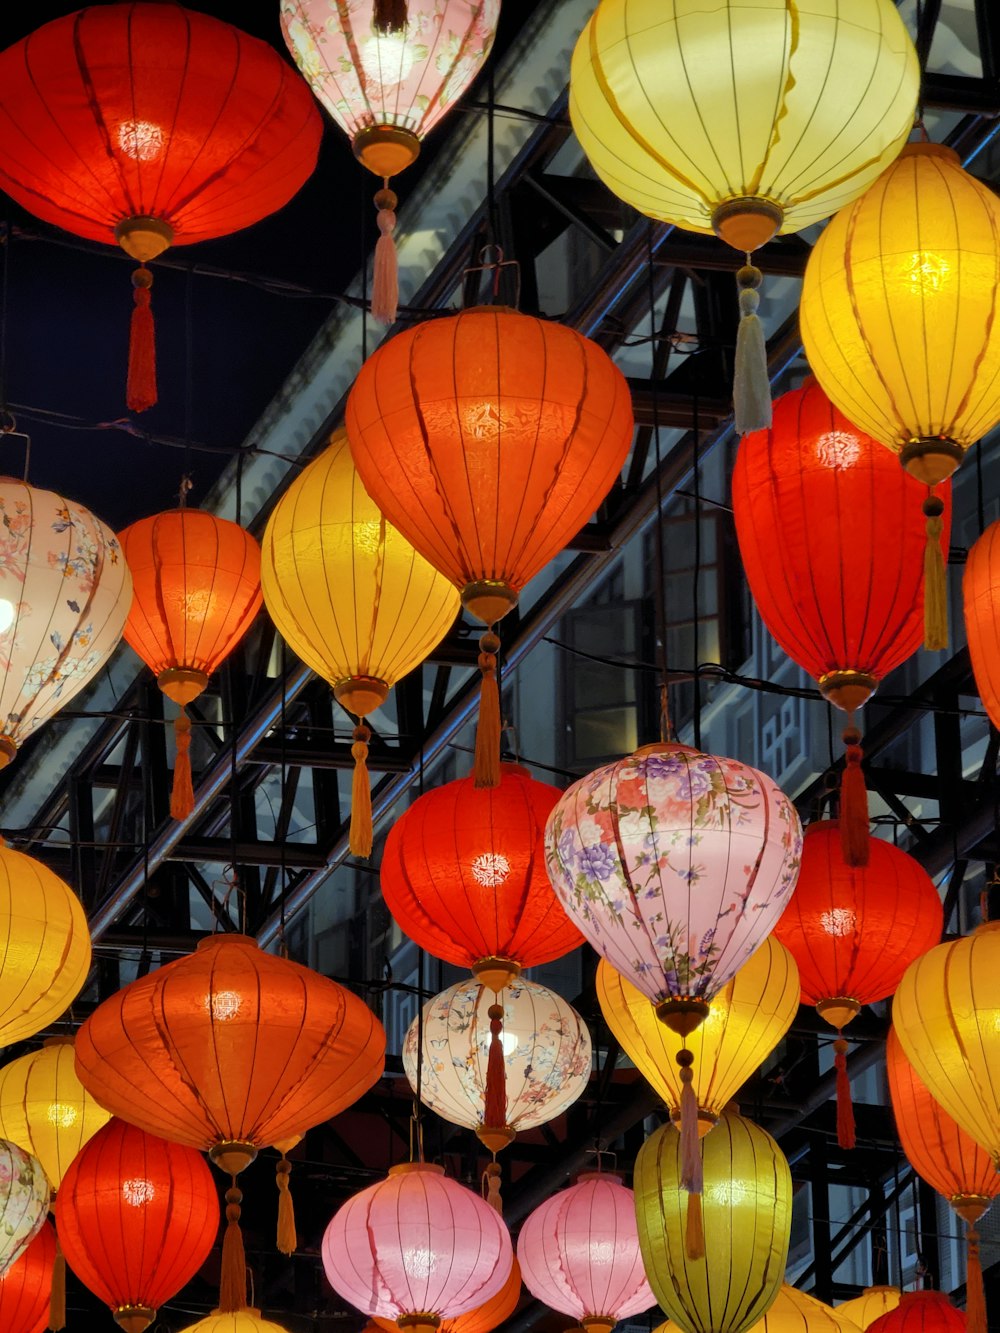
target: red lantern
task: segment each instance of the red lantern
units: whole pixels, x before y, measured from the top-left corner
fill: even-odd
[[[155,674],[159,687],[180,709],[174,721],[176,752],[171,810],[173,817],[181,820],[191,813],[194,802],[189,751],[191,726],[184,707],[203,692],[213,671],[245,635],[261,605],[260,548],[256,540],[239,525],[207,512],[183,507],[144,519],[123,530],[118,537],[133,577],[134,595],[123,637]]]
[[[144,265],[172,244],[187,244],[232,233],[276,211],[296,193],[315,165],[323,125],[307,86],[272,47],[207,14],[150,1],[94,5],[48,23],[0,55],[0,187],[40,218],[88,239],[118,244],[141,265],[133,276],[135,303],[127,405],[138,412],[156,403],[155,367],[149,297],[152,275]]]
[[[865,1333],[966,1333],[967,1324],[965,1315],[955,1308],[942,1292],[930,1290],[903,1293],[897,1306],[871,1323]]]
[[[973,673],[983,705],[994,726],[1000,726],[1000,606],[1000,522],[995,522],[986,529],[969,550],[963,580],[963,610]]]
[[[869,698],[882,678],[918,650],[923,632],[925,536],[919,501],[927,489],[902,470],[886,448],[850,424],[812,379],[775,402],[772,429],[745,436],[739,448],[732,483],[733,508],[742,561],[753,597],[765,625],[787,655],[816,679],[822,695],[849,715],[841,826],[846,855],[856,863],[867,847],[867,804],[860,767],[860,736],[853,724],[853,712]],[[950,482],[945,482],[934,493],[943,506],[937,555],[947,557],[950,529]]]
[[[493,306],[474,309],[409,328],[381,346],[362,366],[348,399],[346,421],[352,453],[364,487],[386,517],[431,564],[454,581],[467,611],[489,627],[511,610],[525,584],[565,547],[605,499],[628,455],[634,426],[627,381],[600,346],[567,327]],[[498,638],[490,629],[480,641],[484,682],[475,771],[482,786],[499,782],[499,701],[495,677]]]
[[[42,1333],[49,1325],[51,1287],[56,1256],[56,1239],[52,1226],[46,1222],[27,1248],[14,1264],[0,1273],[0,1326],[4,1333]]]
[[[215,1183],[202,1154],[191,1148],[167,1142],[114,1118],[93,1137],[70,1165],[59,1191],[57,1224],[59,1239],[68,1264],[85,1285],[110,1307],[116,1322],[127,1333],[140,1333],[151,1324],[158,1307],[173,1297],[197,1273],[213,1247],[219,1224],[219,1206]]]
[[[939,942],[943,928],[943,910],[937,890],[924,869],[908,854],[884,840],[871,838],[865,865],[851,866],[845,860],[836,821],[820,821],[806,828],[798,883],[774,929],[774,935],[791,952],[799,968],[803,1002],[815,1005],[820,1015],[838,1031],[835,1046],[838,1080],[838,1134],[842,1147],[854,1147],[854,1125],[846,1067],[847,1044],[840,1033],[865,1005],[885,999],[894,993],[908,965]]]

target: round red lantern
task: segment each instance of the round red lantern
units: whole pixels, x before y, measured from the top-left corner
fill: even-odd
[[[51,1286],[56,1255],[56,1239],[52,1226],[46,1222],[17,1261],[0,1274],[0,1327],[7,1333],[43,1333],[49,1325]]]
[[[965,1315],[955,1308],[942,1292],[930,1290],[903,1292],[897,1306],[871,1323],[865,1333],[966,1333],[967,1324]]]
[[[963,578],[963,604],[965,624],[973,672],[983,706],[994,726],[1000,726],[1000,615],[1000,520],[988,526],[969,550]]]
[[[138,412],[156,403],[156,385],[149,297],[152,276],[145,265],[172,244],[187,244],[232,233],[276,211],[296,193],[315,165],[323,125],[307,87],[272,47],[209,15],[170,4],[139,2],[94,5],[52,21],[0,54],[0,187],[39,218],[88,239],[118,244],[141,265],[133,276],[135,303],[127,405]]]
[[[609,493],[629,453],[634,425],[627,381],[599,345],[565,327],[504,308],[474,308],[410,328],[380,346],[361,368],[347,401],[346,422],[352,453],[363,485],[386,517],[432,565],[455,582],[467,610],[486,626],[492,626],[516,604],[521,590],[579,531]],[[499,641],[490,629],[480,640],[484,688],[476,771],[482,785],[497,785],[499,757],[499,702],[494,675]]]
[[[219,1207],[215,1183],[202,1154],[191,1148],[167,1142],[114,1118],[91,1139],[71,1165],[59,1190],[57,1223],[60,1243],[70,1267],[87,1287],[111,1308],[116,1323],[127,1333],[142,1333],[154,1319],[158,1307],[168,1301],[196,1274],[213,1247],[219,1226]]]
[[[203,692],[211,674],[248,631],[262,603],[259,543],[239,525],[205,511],[183,507],[134,522],[118,536],[132,575],[134,595],[123,636],[155,675],[161,691],[180,708],[174,722],[176,753],[171,809],[174,818],[183,819],[193,810],[193,791],[189,750],[191,726],[184,707]]]
[[[815,1005],[820,1015],[838,1031],[835,1046],[838,1077],[838,1129],[842,1147],[854,1146],[854,1129],[846,1067],[847,1044],[840,1032],[864,1006],[892,996],[909,964],[939,942],[943,928],[943,907],[933,882],[917,861],[889,842],[872,837],[865,864],[853,866],[846,862],[836,821],[819,821],[806,828],[798,884],[774,929],[774,935],[790,951],[798,964],[803,1002]]]

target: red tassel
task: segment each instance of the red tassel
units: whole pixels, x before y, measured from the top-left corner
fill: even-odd
[[[506,1125],[506,1069],[501,1035],[504,1010],[502,1005],[495,1003],[489,1007],[491,1038],[489,1050],[484,1103],[484,1127],[491,1129],[500,1129]]]
[[[868,864],[870,839],[867,791],[861,765],[863,754],[860,744],[860,732],[853,726],[848,726],[842,735],[846,748],[845,764],[842,776],[840,794],[839,824],[842,852],[845,863],[850,866],[864,866]]]
[[[987,1314],[979,1245],[979,1234],[973,1225],[967,1223],[966,1233],[967,1243],[967,1266],[966,1299],[967,1333],[987,1333]]]
[[[853,1149],[856,1144],[855,1124],[846,1056],[849,1045],[841,1035],[834,1041],[836,1078],[837,1120],[837,1133],[839,1146],[844,1149]]]
[[[155,331],[151,305],[151,288],[154,275],[142,264],[132,275],[134,306],[131,319],[127,387],[127,405],[130,411],[143,412],[157,403]]]
[[[182,820],[188,817],[194,810],[194,796],[190,755],[191,731],[191,723],[185,711],[181,708],[174,721],[174,727],[176,750],[170,808],[172,818]]]
[[[247,1305],[246,1259],[240,1223],[242,1193],[236,1186],[234,1177],[232,1185],[226,1193],[226,1212],[227,1224],[223,1241],[219,1301],[219,1313],[232,1313],[244,1310]]]
[[[501,723],[499,689],[496,675],[497,655],[500,645],[499,637],[490,630],[481,635],[478,662],[482,676],[479,719],[475,743],[474,784],[476,788],[495,787],[500,785],[500,757]]]

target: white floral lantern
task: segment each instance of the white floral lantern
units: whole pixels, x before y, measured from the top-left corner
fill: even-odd
[[[10,1142],[0,1139],[0,1276],[18,1260],[45,1222],[49,1210],[50,1198],[49,1184],[42,1166],[36,1158]]]

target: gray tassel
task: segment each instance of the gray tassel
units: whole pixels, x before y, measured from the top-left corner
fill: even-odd
[[[761,271],[749,263],[737,273],[741,317],[737,337],[733,394],[736,432],[741,436],[772,427],[772,408],[765,335],[757,310],[759,303],[758,289],[762,281]]]

